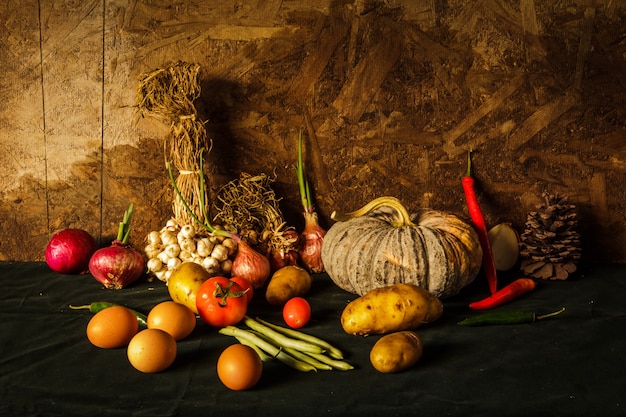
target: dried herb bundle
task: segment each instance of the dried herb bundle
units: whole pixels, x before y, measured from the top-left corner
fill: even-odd
[[[191,63],[178,62],[168,67],[158,69],[141,75],[137,92],[138,106],[142,116],[149,115],[165,119],[170,121],[182,115],[196,114],[193,102],[200,95],[200,87],[197,80],[200,72],[200,65]]]
[[[178,62],[168,67],[159,69],[142,75],[137,92],[138,107],[142,116],[149,115],[170,124],[170,131],[164,142],[164,148],[166,163],[171,162],[179,172],[175,182],[181,194],[173,193],[173,218],[181,225],[193,224],[193,219],[181,200],[181,195],[198,219],[204,220],[204,213],[199,202],[208,200],[208,196],[199,188],[200,176],[206,182],[200,167],[200,159],[205,148],[211,149],[211,145],[207,143],[206,130],[203,122],[198,119],[194,101],[201,94],[199,81],[200,65],[191,63]]]

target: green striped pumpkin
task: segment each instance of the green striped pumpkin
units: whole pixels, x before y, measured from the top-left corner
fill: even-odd
[[[411,216],[398,199],[391,197],[379,197],[355,212],[344,214],[334,212],[330,217],[337,221],[327,231],[323,243],[321,257],[327,273],[336,285],[351,293],[363,295],[373,289],[399,283],[410,283],[423,288],[441,298],[453,296],[475,279],[481,267],[482,252],[479,240],[472,226],[454,215],[426,208]]]

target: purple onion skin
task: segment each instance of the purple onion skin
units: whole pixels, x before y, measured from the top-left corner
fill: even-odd
[[[118,290],[127,287],[141,277],[144,271],[144,259],[141,253],[133,248],[129,245],[125,245],[116,240],[108,247],[97,250],[93,255],[89,263],[89,271],[97,281],[104,285],[108,289],[114,289]]]
[[[90,259],[93,254],[98,248],[97,242],[89,233],[81,229],[69,228],[60,230],[53,234],[45,250],[45,259],[48,266],[55,272],[63,274],[74,274],[87,272]]]

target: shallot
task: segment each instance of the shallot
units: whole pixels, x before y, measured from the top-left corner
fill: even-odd
[[[129,208],[125,213],[123,222],[120,223],[117,237],[109,247],[99,249],[94,253],[89,262],[89,270],[95,279],[109,289],[121,289],[126,287],[137,280],[144,273],[144,260],[141,253],[128,244],[130,232],[129,224],[132,216],[133,204],[131,203]]]
[[[301,233],[302,240],[299,252],[301,262],[308,271],[314,273],[319,273],[325,270],[321,256],[321,251],[324,238],[326,234],[326,230],[319,225],[318,216],[314,209],[309,184],[305,178],[302,157],[302,131],[300,131],[298,149],[298,163],[296,168],[305,223],[305,227]]]
[[[238,251],[233,262],[231,270],[231,275],[248,279],[251,283],[254,289],[258,289],[264,287],[271,275],[271,270],[269,260],[266,256],[253,249],[250,245],[243,240],[238,242]]]

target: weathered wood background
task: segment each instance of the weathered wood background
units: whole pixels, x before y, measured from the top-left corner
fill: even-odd
[[[448,1],[430,0],[176,0],[19,0],[0,4],[0,260],[42,260],[46,243],[54,231],[67,226],[86,229],[103,242],[112,238],[130,201],[136,204],[133,241],[139,244],[150,230],[160,229],[171,214],[172,193],[166,175],[162,140],[168,129],[154,120],[137,118],[135,93],[140,74],[181,61],[201,64],[202,94],[196,104],[215,146],[208,157],[210,181],[214,189],[246,172],[276,174],[275,190],[281,196],[285,217],[300,228],[299,202],[294,171],[298,131],[305,128],[306,161],[324,227],[332,209],[351,210],[380,195],[396,195],[411,209],[423,206],[463,213],[465,206],[460,180],[466,169],[466,152],[471,149],[481,204],[489,225],[509,221],[521,231],[544,190],[568,195],[579,211],[584,258],[591,261],[626,262],[626,118],[626,10],[623,0],[518,1],[506,0]]]

